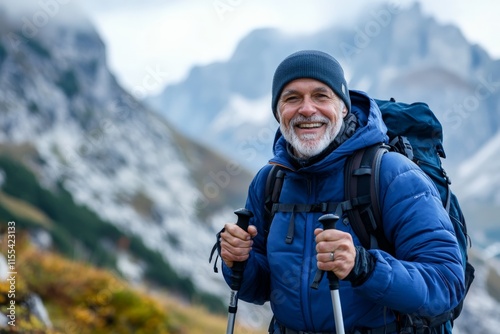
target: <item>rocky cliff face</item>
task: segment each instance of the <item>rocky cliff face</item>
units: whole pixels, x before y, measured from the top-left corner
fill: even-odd
[[[46,12],[47,22],[33,20],[35,12],[12,17],[0,10],[0,147],[16,154],[35,172],[43,186],[51,189],[60,183],[80,203],[87,206],[126,233],[141,238],[148,247],[159,252],[179,274],[190,278],[198,288],[225,298],[228,290],[219,275],[214,275],[206,259],[222,222],[235,220],[230,211],[243,205],[244,189],[250,177],[243,168],[259,168],[271,154],[271,144],[277,125],[271,114],[269,93],[272,73],[281,59],[297,49],[310,48],[322,49],[336,55],[345,65],[352,88],[363,89],[380,98],[393,96],[399,100],[426,100],[442,119],[446,135],[445,147],[453,163],[471,157],[481,147],[496,148],[493,144],[484,146],[498,131],[500,64],[489,57],[479,46],[470,46],[456,28],[437,24],[432,18],[423,16],[418,7],[403,12],[386,7],[373,10],[354,27],[335,27],[314,35],[297,38],[282,35],[275,30],[257,30],[242,40],[231,59],[226,62],[193,68],[186,81],[166,88],[162,95],[150,101],[166,118],[152,112],[120,87],[107,67],[105,46],[90,23],[73,12],[69,21],[63,7],[52,16]],[[237,162],[229,162],[187,139],[179,132],[207,145]],[[140,270],[124,260],[121,269],[132,278]],[[462,169],[466,176],[476,175],[481,166],[472,163]],[[267,321],[268,314],[260,310],[247,313],[256,321]],[[485,312],[473,302],[469,315],[474,319]],[[477,194],[481,193],[481,178],[477,178]],[[484,285],[477,285],[480,292],[489,295]],[[491,310],[498,309],[497,301],[491,299]],[[496,156],[493,149],[481,156]],[[493,322],[485,330],[498,327]],[[495,195],[496,187],[487,188]]]
[[[69,4],[52,16],[42,25],[33,20],[33,10],[7,16],[8,11],[0,10],[0,142],[3,150],[13,152],[31,168],[45,187],[54,189],[61,184],[79,204],[87,206],[105,220],[113,224],[126,234],[140,238],[146,246],[159,253],[180,275],[190,278],[198,289],[218,295],[226,294],[227,289],[220,276],[212,274],[212,267],[207,264],[208,254],[215,240],[214,236],[224,220],[211,221],[222,212],[229,212],[227,219],[231,220],[232,205],[243,205],[244,192],[240,191],[225,203],[221,198],[232,181],[251,177],[241,169],[225,165],[225,161],[199,145],[195,145],[173,130],[164,119],[149,110],[120,87],[107,67],[105,46],[91,24],[78,14],[68,21],[68,11],[74,16],[75,10]],[[127,276],[136,277],[141,268],[126,266],[131,264],[119,259],[118,265]],[[216,208],[208,207],[218,200]],[[209,212],[207,216],[200,215]]]

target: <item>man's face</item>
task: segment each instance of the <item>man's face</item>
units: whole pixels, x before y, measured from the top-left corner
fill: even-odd
[[[281,131],[286,140],[291,144],[295,151],[296,156],[300,158],[309,158],[318,154],[326,148],[332,142],[339,132],[342,126],[343,118],[347,113],[347,109],[341,99],[325,84],[315,79],[304,78],[292,81],[285,86],[280,96],[277,106]]]

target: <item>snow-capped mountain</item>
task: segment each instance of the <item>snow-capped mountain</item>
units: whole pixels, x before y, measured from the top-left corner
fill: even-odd
[[[350,88],[367,91],[372,97],[383,99],[393,98],[403,102],[426,101],[435,112],[443,125],[446,154],[445,167],[453,182],[452,188],[457,195],[464,210],[473,244],[479,251],[500,240],[498,217],[500,213],[498,168],[500,113],[500,60],[492,59],[484,49],[468,42],[456,26],[439,24],[434,18],[424,15],[418,3],[406,9],[396,8],[391,4],[371,9],[367,8],[357,22],[351,26],[345,22],[332,22],[332,27],[318,33],[298,36],[285,35],[274,29],[262,29],[254,31],[241,40],[233,54],[227,61],[194,67],[184,81],[166,87],[162,93],[147,100],[150,105],[190,138],[204,143],[254,170],[260,168],[272,155],[271,149],[277,124],[271,113],[270,97],[272,76],[276,67],[284,57],[299,49],[319,49],[334,55],[344,66]],[[484,276],[496,266],[491,258],[478,263],[478,276],[471,292],[474,296],[467,300],[463,315],[457,324],[459,333],[488,333],[498,326],[498,299],[489,294]],[[489,315],[489,324],[478,325],[483,315]],[[480,300],[487,301],[489,307],[480,306]]]
[[[355,28],[333,28],[312,36],[290,37],[273,30],[257,30],[242,40],[229,62],[194,68],[185,82],[167,88],[162,96],[151,102],[165,115],[168,121],[150,110],[121,88],[107,67],[105,46],[90,23],[73,11],[69,17],[64,13],[69,4],[42,26],[7,14],[0,4],[0,148],[21,152],[25,163],[34,171],[44,186],[50,189],[60,183],[79,202],[130,235],[140,237],[146,246],[159,252],[178,273],[192,280],[196,287],[226,299],[228,290],[220,275],[214,275],[207,259],[216,233],[225,221],[235,221],[232,211],[242,205],[250,176],[244,168],[258,168],[271,154],[271,144],[277,125],[270,112],[269,95],[273,69],[284,56],[300,48],[317,48],[340,54],[348,72],[352,88],[365,89],[379,97],[393,96],[401,100],[419,99],[444,108],[450,124],[448,154],[462,160],[486,144],[497,131],[498,101],[497,87],[498,65],[480,47],[468,45],[456,28],[440,26],[430,18],[424,17],[418,7],[384,16],[379,8]],[[138,269],[120,253],[118,268],[132,279],[137,278]],[[250,321],[263,325],[269,319],[265,309],[259,308],[248,312]],[[177,131],[209,145],[220,153],[240,162],[236,165],[182,136]],[[457,140],[466,126],[471,138],[465,144]],[[475,175],[468,170],[479,168],[471,163],[460,171],[466,175]],[[376,23],[381,27],[377,34],[365,32]],[[477,285],[481,294],[491,296],[482,285]],[[398,89],[403,83],[412,86],[411,90]],[[498,309],[498,302],[491,298],[492,309]],[[416,36],[409,44],[404,44],[408,36]],[[453,148],[456,139],[463,151]],[[437,55],[447,55],[446,59],[436,60]],[[456,100],[463,108],[455,111]],[[479,124],[489,124],[488,128],[479,129]],[[480,309],[470,313],[475,319]],[[438,88],[441,95],[430,95]],[[363,30],[369,39],[363,42]]]
[[[16,13],[9,15],[9,8],[3,3],[0,7],[0,145],[3,151],[19,152],[18,156],[34,171],[44,186],[54,190],[59,183],[71,194],[77,203],[87,206],[105,220],[113,224],[128,235],[140,238],[146,246],[162,255],[164,259],[179,275],[192,281],[195,288],[220,297],[227,295],[227,288],[220,275],[215,275],[207,260],[217,232],[226,221],[236,221],[232,211],[244,205],[244,193],[239,184],[247,185],[251,176],[242,168],[236,168],[201,146],[192,143],[170,128],[163,118],[149,110],[120,87],[107,67],[105,46],[92,25],[69,4],[62,8],[43,27],[27,21],[32,16]],[[140,266],[133,266],[127,254],[118,254],[117,265],[124,275],[135,279],[140,278]]]
[[[447,158],[442,161],[453,182],[452,187],[460,200],[471,226],[471,233],[486,234],[495,240],[500,240],[498,221],[500,210],[499,198],[498,155],[500,122],[500,60],[491,58],[481,46],[470,44],[456,26],[439,24],[435,19],[424,14],[418,3],[406,8],[388,3],[378,7],[366,8],[355,23],[333,22],[331,28],[309,35],[286,35],[274,29],[255,30],[240,41],[231,58],[226,61],[193,68],[185,81],[165,87],[162,93],[147,100],[150,105],[190,138],[204,143],[254,170],[265,164],[272,155],[271,149],[277,124],[271,112],[270,97],[272,78],[275,68],[284,57],[299,49],[319,49],[334,55],[344,67],[350,88],[367,91],[373,98],[386,99],[391,97],[404,102],[422,101],[427,102],[443,125],[444,143]]]
[[[206,143],[245,164],[255,169],[266,163],[271,155],[270,145],[277,125],[271,114],[270,97],[272,76],[277,65],[285,56],[300,49],[317,49],[328,52],[337,58],[344,67],[350,88],[367,91],[374,98],[385,99],[393,98],[405,102],[426,101],[436,113],[443,124],[449,169],[455,169],[456,165],[471,156],[499,130],[500,96],[500,60],[493,60],[483,48],[468,42],[456,26],[441,24],[431,17],[424,15],[418,3],[407,9],[390,3],[371,9],[367,7],[356,23],[332,22],[331,28],[310,35],[290,36],[273,29],[256,30],[242,39],[229,60],[193,68],[185,81],[166,87],[162,93],[148,100],[151,105],[188,136]]]

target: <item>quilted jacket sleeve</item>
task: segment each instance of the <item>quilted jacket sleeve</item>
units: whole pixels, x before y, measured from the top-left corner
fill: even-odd
[[[361,285],[354,288],[355,292],[372,301],[403,313],[415,313],[425,316],[438,315],[455,307],[464,295],[464,274],[460,252],[449,217],[442,205],[438,192],[431,180],[414,164],[398,154],[390,153],[384,156],[381,167],[380,195],[384,229],[387,239],[395,245],[396,252],[394,256],[380,250],[369,250],[376,258],[375,268],[369,278]]]

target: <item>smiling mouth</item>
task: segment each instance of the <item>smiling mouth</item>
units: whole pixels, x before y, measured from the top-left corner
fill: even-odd
[[[303,129],[312,129],[319,128],[325,124],[323,123],[318,122],[316,123],[301,123],[296,125],[298,128]]]

